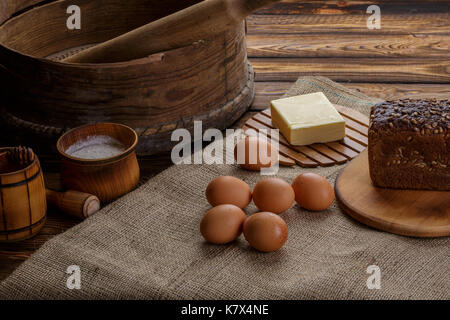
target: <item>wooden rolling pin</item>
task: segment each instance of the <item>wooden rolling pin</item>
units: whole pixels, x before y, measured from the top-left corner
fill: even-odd
[[[62,61],[70,63],[108,63],[126,61],[145,57],[151,54],[182,47],[223,32],[230,28],[239,24],[253,11],[280,0],[206,0],[187,8],[138,28],[115,38],[80,52]]]
[[[90,216],[100,210],[100,202],[97,196],[89,194],[76,191],[57,192],[52,190],[46,189],[47,202],[52,205],[56,207],[63,212],[68,214],[79,218],[84,219]]]

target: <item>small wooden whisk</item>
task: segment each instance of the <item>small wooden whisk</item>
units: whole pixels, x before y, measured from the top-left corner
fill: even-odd
[[[8,150],[7,153],[7,157],[10,162],[14,162],[14,163],[22,165],[26,165],[30,164],[34,161],[35,157],[35,155],[32,149],[28,147],[22,146],[18,146],[20,147],[15,147]]]

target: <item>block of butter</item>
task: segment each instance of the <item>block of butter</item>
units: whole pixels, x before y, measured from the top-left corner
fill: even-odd
[[[345,121],[322,92],[302,95],[271,101],[271,110],[272,122],[274,125],[288,141],[291,145],[307,145],[315,143],[324,143],[343,139],[345,136]]]

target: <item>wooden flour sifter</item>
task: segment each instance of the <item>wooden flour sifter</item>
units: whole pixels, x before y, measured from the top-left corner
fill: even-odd
[[[165,51],[189,45],[195,42],[221,33],[238,25],[255,10],[279,0],[207,0],[136,29],[125,34],[85,50],[63,60],[70,63],[101,63],[126,61],[144,57],[154,53]]]
[[[81,0],[68,1],[62,0],[21,10],[31,0],[18,0],[19,4],[7,8],[0,16],[0,80],[4,94],[8,99],[2,103],[3,118],[24,135],[37,137],[36,141],[26,142],[39,150],[70,128],[93,122],[117,122],[130,126],[138,132],[140,142],[136,151],[141,154],[150,154],[170,149],[174,143],[170,139],[172,131],[178,128],[193,129],[193,121],[202,120],[204,129],[211,127],[222,129],[230,125],[242,115],[251,103],[254,95],[254,79],[253,70],[247,60],[244,20],[251,12],[276,0],[183,0],[132,0],[125,2],[110,0],[85,1]],[[68,30],[66,26],[67,14],[65,10],[70,5],[79,5],[83,17],[81,30]],[[62,27],[45,28],[49,25]]]

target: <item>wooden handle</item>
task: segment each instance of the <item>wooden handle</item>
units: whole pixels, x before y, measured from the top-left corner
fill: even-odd
[[[9,148],[7,155],[9,159],[9,161],[11,161],[17,164],[23,165],[27,165],[31,164],[34,160],[35,159],[35,155],[32,149],[28,147],[22,146],[18,146],[20,147],[15,147]]]
[[[47,198],[47,202],[53,205],[65,213],[80,218],[84,219],[90,216],[100,210],[100,202],[97,196],[89,194],[76,191],[57,192],[52,190],[47,189],[46,192]]]
[[[244,18],[257,9],[280,0],[206,0],[197,4],[155,21],[115,38],[83,51],[65,59],[64,62],[73,63],[110,63],[142,58],[151,54],[189,45],[195,42],[220,33],[242,22]]]

